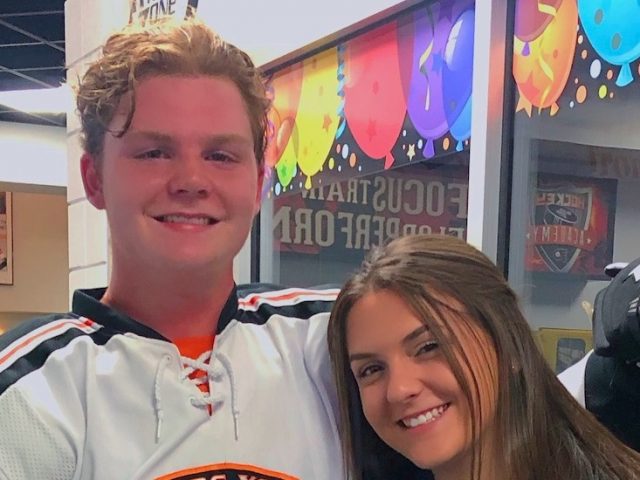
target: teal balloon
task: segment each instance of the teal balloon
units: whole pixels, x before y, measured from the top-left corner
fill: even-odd
[[[621,66],[621,70],[615,84],[623,88],[634,80],[630,64],[640,57],[640,0],[578,0],[579,15],[582,26],[589,41],[600,57],[611,64]]]

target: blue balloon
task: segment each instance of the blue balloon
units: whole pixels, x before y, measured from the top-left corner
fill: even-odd
[[[474,23],[475,13],[473,8],[465,11],[453,22],[444,51],[444,62],[442,66],[442,75],[443,95],[445,107],[445,113],[450,126],[464,109],[465,103],[470,96],[472,90],[474,35]]]
[[[457,140],[456,151],[463,151],[463,141],[471,137],[472,96],[470,96],[464,106],[463,110],[455,121],[450,127],[450,133]]]
[[[616,82],[618,86],[623,87],[633,82],[633,75],[629,64],[640,57],[640,9],[640,0],[578,0],[579,17],[583,28],[591,44],[599,55],[608,62],[622,67]]]
[[[444,53],[444,62],[442,75],[443,95],[446,115],[451,135],[457,140],[456,150],[461,151],[463,147],[463,142],[471,136],[471,111],[474,34],[474,26],[475,12],[473,7],[461,13],[452,26]]]

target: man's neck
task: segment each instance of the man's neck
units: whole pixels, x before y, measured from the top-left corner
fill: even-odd
[[[219,318],[234,285],[231,270],[223,275],[198,275],[191,272],[185,272],[181,275],[159,275],[155,273],[142,277],[139,273],[124,275],[114,268],[109,286],[101,301],[106,304],[124,313],[139,322],[155,330],[166,338],[171,339],[215,334]]]

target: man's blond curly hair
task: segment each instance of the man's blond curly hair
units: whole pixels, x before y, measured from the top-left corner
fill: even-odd
[[[97,159],[101,158],[105,135],[108,131],[118,137],[124,135],[130,126],[135,110],[135,88],[137,83],[146,77],[161,75],[214,76],[228,79],[234,83],[239,90],[246,106],[251,126],[254,144],[254,152],[259,165],[263,165],[266,146],[268,122],[267,116],[270,105],[263,80],[259,71],[245,52],[226,42],[199,20],[191,18],[183,21],[165,19],[146,26],[132,25],[109,37],[102,50],[102,57],[91,65],[77,86],[77,107],[81,119],[82,145],[85,151]],[[129,93],[133,96],[123,128],[116,132],[110,132],[109,126],[123,96]]]

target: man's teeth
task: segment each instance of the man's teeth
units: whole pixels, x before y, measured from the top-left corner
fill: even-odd
[[[435,420],[440,417],[445,410],[446,410],[447,406],[443,405],[412,418],[404,419],[403,418],[402,422],[406,427],[410,428],[414,428],[418,426]]]
[[[168,223],[177,223],[199,225],[207,225],[211,223],[211,219],[208,217],[190,217],[178,215],[166,215],[162,217],[162,221]]]

